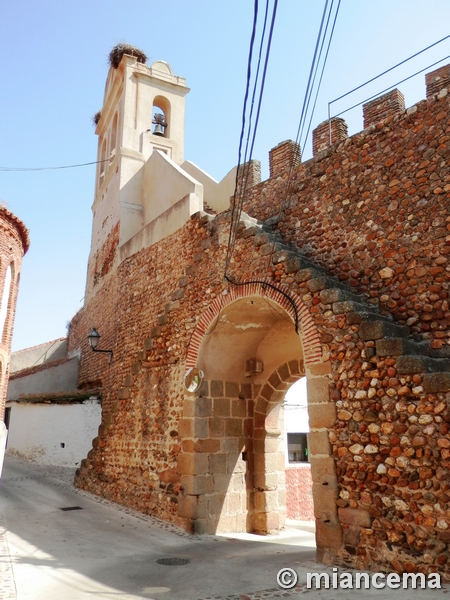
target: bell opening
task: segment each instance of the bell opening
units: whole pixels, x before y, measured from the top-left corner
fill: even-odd
[[[154,111],[152,122],[153,126],[152,134],[158,136],[165,137],[165,132],[167,125],[164,114],[160,112]]]

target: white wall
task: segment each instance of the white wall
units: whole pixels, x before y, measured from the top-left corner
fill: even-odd
[[[309,421],[307,405],[306,377],[303,377],[292,385],[286,394],[285,401],[285,409],[284,413],[285,419],[285,432],[294,433],[309,433]]]
[[[67,338],[60,338],[33,347],[20,350],[12,353],[11,355],[10,370],[10,374],[17,372],[21,370],[33,367],[52,361],[68,357],[67,356]]]
[[[41,464],[77,467],[92,447],[92,441],[98,434],[98,430],[101,420],[101,406],[99,400],[88,400],[81,404],[35,404],[10,402],[5,405],[11,409],[7,448],[7,453],[19,455]],[[60,444],[66,445],[63,449]]]

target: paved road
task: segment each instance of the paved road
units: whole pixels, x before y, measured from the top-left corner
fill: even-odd
[[[146,517],[76,489],[72,487],[73,469],[44,467],[15,458],[7,457],[0,487],[0,599],[5,600],[77,600],[119,598],[123,600],[157,599],[178,600],[248,600],[282,598],[361,600],[376,597],[381,600],[387,597],[386,590],[306,590],[306,571],[333,571],[315,563],[314,535],[311,528],[291,529],[278,538],[261,538],[249,535],[230,537],[208,536],[200,537],[192,536],[151,517]],[[439,590],[391,590],[388,595],[400,600],[437,598],[448,592],[447,588]],[[276,584],[276,576],[280,568],[293,567],[300,574],[297,586],[291,590],[282,590]],[[167,566],[156,563],[159,558],[189,559],[187,565]],[[75,511],[60,509],[78,507]]]

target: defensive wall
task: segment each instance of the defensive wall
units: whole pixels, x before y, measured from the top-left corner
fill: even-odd
[[[450,180],[449,67],[427,75],[428,98],[406,111],[397,90],[365,106],[365,131],[348,138],[342,119],[331,121],[331,147],[327,122],[315,130],[315,158],[301,164],[299,148],[287,141],[270,151],[270,179],[257,183],[258,164],[249,164],[250,176],[229,273],[236,285],[223,278],[231,217],[229,210],[216,215],[198,211],[178,231],[134,253],[130,241],[121,245],[115,229],[94,257],[98,289],[72,321],[68,351],[80,350],[79,388],[102,387],[103,418],[92,448],[76,475],[76,485],[197,532],[240,531],[274,532],[283,527],[285,500],[284,458],[280,452],[284,393],[297,378],[307,376],[311,464],[318,559],[366,569],[449,573],[450,513],[450,391],[449,326]],[[113,360],[90,351],[86,338],[94,324],[102,331],[102,347],[114,350]],[[206,376],[197,393],[187,393],[183,381],[187,368],[198,366]],[[262,360],[265,370],[246,379],[243,366],[250,357]]]

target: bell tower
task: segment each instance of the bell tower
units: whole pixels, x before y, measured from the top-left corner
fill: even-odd
[[[98,159],[93,207],[93,223],[86,292],[86,301],[102,286],[108,273],[115,271],[119,263],[119,248],[139,231],[144,225],[143,191],[144,165],[155,150],[163,153],[179,167],[184,161],[184,140],[185,96],[189,91],[184,78],[174,75],[169,63],[158,60],[148,67],[145,54],[133,47],[119,45],[111,51],[110,59],[111,65],[106,82],[103,106],[95,118],[98,141]]]

